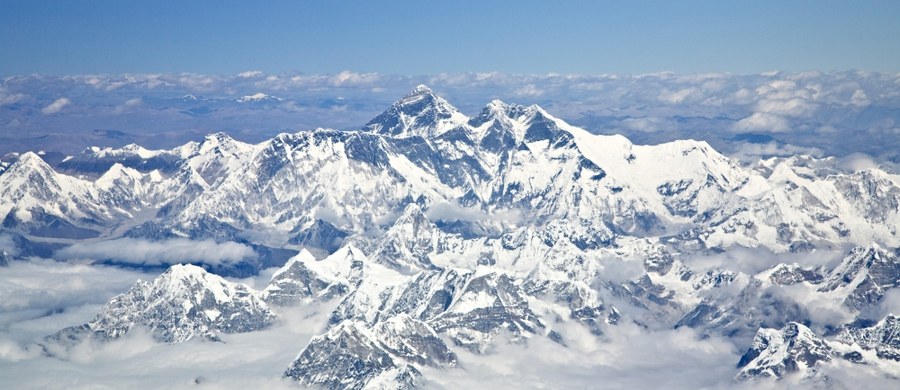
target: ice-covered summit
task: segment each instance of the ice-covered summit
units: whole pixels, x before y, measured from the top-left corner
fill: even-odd
[[[435,137],[465,124],[469,119],[444,99],[438,96],[427,86],[419,85],[408,94],[396,102],[387,110],[377,116],[364,126],[365,131],[392,137],[402,138],[414,136],[429,138]]]

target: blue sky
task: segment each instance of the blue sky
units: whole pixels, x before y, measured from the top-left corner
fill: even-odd
[[[231,74],[242,71],[334,73],[344,70],[413,75],[445,72],[572,73],[724,72],[751,73],[773,70],[865,70],[900,73],[900,1],[471,1],[453,2],[417,1],[82,1],[26,1],[0,0],[0,75],[37,73],[58,74],[172,72]]]

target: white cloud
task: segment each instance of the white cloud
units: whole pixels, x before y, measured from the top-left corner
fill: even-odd
[[[258,70],[254,70],[250,71],[247,71],[239,73],[238,72],[238,77],[243,78],[255,78],[263,75],[263,72]]]
[[[515,225],[521,222],[524,217],[520,209],[508,209],[494,210],[490,212],[485,212],[479,209],[464,207],[455,203],[445,202],[441,202],[432,205],[425,211],[425,215],[432,220],[478,222],[483,222],[487,221],[500,223],[506,225]]]
[[[1,249],[14,256],[18,254],[18,248],[16,244],[12,235],[8,234],[0,234],[0,249]]]
[[[322,220],[336,226],[345,226],[351,224],[351,221],[345,216],[338,212],[332,208],[324,206],[319,206],[314,212],[314,217]]]
[[[143,104],[143,100],[140,98],[131,98],[127,100],[122,104],[117,106],[112,110],[112,113],[117,114],[121,114],[125,112],[129,109],[139,106]]]
[[[746,162],[752,163],[758,161],[762,158],[767,158],[775,156],[780,157],[785,157],[799,155],[809,155],[815,157],[822,157],[824,153],[821,149],[810,147],[804,147],[788,144],[782,144],[774,142],[766,143],[741,143],[731,155]]]
[[[110,259],[129,263],[149,265],[163,265],[187,262],[201,262],[212,264],[236,262],[254,256],[253,250],[248,246],[233,242],[219,243],[209,240],[172,239],[161,241],[153,241],[130,238],[122,238],[112,240],[90,243],[80,242],[56,252],[55,256],[65,259],[96,259],[103,260]]]
[[[358,73],[346,70],[345,70],[332,77],[330,82],[335,86],[344,86],[369,85],[379,81],[379,75],[376,73]]]
[[[11,340],[0,338],[0,361],[15,362],[39,357],[41,354],[41,349],[35,345],[31,344],[22,345]]]
[[[839,130],[834,127],[834,126],[829,125],[825,125],[816,129],[817,132],[824,134],[833,134],[837,132]]]
[[[72,102],[67,98],[59,98],[53,102],[43,108],[42,108],[41,112],[46,115],[54,114],[59,112],[65,107]]]
[[[219,79],[211,76],[195,74],[182,74],[176,80],[179,84],[193,91],[210,92],[214,91],[220,88],[219,83]]]
[[[864,91],[860,89],[856,89],[853,93],[850,100],[851,104],[858,107],[864,107],[870,104],[868,97]]]
[[[154,277],[113,268],[51,262],[29,263],[11,267],[12,277],[6,274],[0,280],[0,294],[6,298],[10,292],[40,298],[43,285],[59,299],[90,297],[89,301],[97,304],[87,305],[78,317],[66,316],[66,312],[58,313],[58,305],[39,299],[31,299],[25,308],[45,314],[22,322],[0,324],[0,372],[4,386],[12,388],[64,389],[85,387],[117,389],[196,388],[235,389],[257,388],[276,389],[294,389],[298,384],[281,377],[289,364],[306,345],[312,336],[323,331],[335,302],[322,304],[312,303],[278,311],[279,322],[269,329],[257,332],[225,335],[226,344],[195,341],[173,345],[154,342],[142,328],[135,328],[124,337],[113,342],[87,342],[72,349],[65,360],[43,356],[35,342],[63,327],[85,323],[113,296],[126,291],[138,277],[146,279]],[[17,283],[26,283],[12,290],[2,289]]]
[[[733,129],[739,131],[752,131],[775,132],[785,132],[790,130],[790,125],[786,118],[776,114],[760,112],[756,112],[751,115],[742,119],[733,125]]]
[[[665,89],[661,92],[659,96],[659,100],[665,103],[671,104],[675,104],[682,103],[692,95],[698,91],[694,88],[683,88],[685,89],[673,90]]]
[[[801,306],[804,312],[809,318],[814,326],[817,330],[821,329],[824,325],[837,326],[850,322],[854,319],[854,313],[847,307],[843,304],[843,296],[831,294],[824,294],[818,291],[815,287],[803,283],[787,286],[773,286],[767,291],[785,302],[793,302]]]
[[[23,342],[42,337],[64,327],[86,322],[95,315],[100,305],[104,304],[111,298],[128,290],[137,279],[150,279],[156,275],[111,267],[86,265],[76,262],[60,262],[48,260],[14,261],[0,273],[0,296],[4,297],[0,302],[0,339],[6,338],[19,342]]]
[[[853,153],[846,156],[836,159],[836,168],[851,172],[863,170],[880,168],[878,162],[870,156],[862,153]]]
[[[865,311],[861,315],[862,317],[877,321],[882,319],[889,315],[900,315],[900,289],[894,288],[886,291],[882,299],[878,303],[878,304]]]
[[[803,266],[809,266],[835,264],[844,256],[842,251],[836,251],[818,250],[813,253],[783,253],[777,254],[768,249],[760,248],[735,247],[730,247],[725,252],[706,255],[702,254],[686,257],[682,259],[689,268],[701,272],[717,269],[726,269],[743,272],[752,275],[782,263],[797,263]]]
[[[531,389],[572,388],[654,388],[678,389],[735,387],[732,381],[735,366],[742,352],[726,340],[716,337],[702,337],[690,328],[649,330],[625,318],[619,325],[609,327],[607,333],[601,338],[591,335],[580,324],[558,324],[567,348],[542,337],[534,337],[522,344],[501,344],[489,355],[477,355],[457,349],[461,368],[456,369],[423,369],[424,377],[435,387],[458,388],[512,388]]]
[[[807,116],[813,113],[815,109],[815,105],[802,98],[793,97],[788,99],[773,99],[765,98],[760,100],[756,106],[756,111],[760,113],[775,114],[779,115],[796,117]]]
[[[4,106],[6,105],[13,104],[20,101],[25,98],[25,95],[21,93],[9,93],[0,86],[0,106]]]
[[[644,132],[654,132],[668,129],[670,125],[669,121],[658,117],[642,117],[640,118],[628,118],[621,121],[620,124],[627,129]]]
[[[526,97],[530,98],[539,97],[544,95],[545,91],[533,84],[528,84],[524,86],[513,91],[513,95],[520,97]]]

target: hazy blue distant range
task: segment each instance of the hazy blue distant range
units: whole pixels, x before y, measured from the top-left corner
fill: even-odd
[[[256,331],[274,324],[278,311],[315,301],[336,302],[324,333],[313,338],[293,362],[285,362],[285,377],[329,388],[406,388],[423,384],[423,367],[455,368],[460,350],[487,354],[496,343],[526,343],[533,338],[546,338],[563,346],[580,342],[561,325],[574,323],[598,338],[636,310],[648,315],[628,318],[650,328],[691,327],[702,333],[731,337],[747,351],[734,368],[735,380],[828,381],[821,369],[869,368],[889,378],[900,374],[900,343],[897,317],[879,310],[899,280],[900,177],[875,168],[851,172],[836,170],[834,159],[797,156],[740,164],[702,142],[686,140],[656,145],[635,145],[622,136],[595,135],[557,119],[539,107],[490,102],[478,115],[469,118],[424,86],[420,85],[358,131],[315,130],[280,135],[259,144],[244,144],[221,132],[170,150],[148,150],[133,144],[118,149],[93,147],[50,165],[33,152],[0,163],[0,216],[6,247],[0,249],[0,265],[35,256],[64,260],[85,259],[128,267],[167,269],[157,280],[139,283],[110,302],[91,323],[64,329],[43,341],[49,355],[89,339],[112,342],[137,326],[147,327],[159,342],[175,343],[197,338],[219,341],[231,333]],[[691,259],[749,252],[764,253],[777,262],[697,266]],[[249,277],[268,267],[280,267],[267,287],[258,291],[220,276]],[[825,321],[812,313],[798,291],[841,313]],[[816,253],[842,252],[840,261],[815,261]],[[210,250],[171,252],[183,245],[199,245]]]

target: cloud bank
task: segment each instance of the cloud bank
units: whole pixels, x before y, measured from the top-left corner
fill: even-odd
[[[16,262],[1,272],[0,293],[4,298],[0,304],[0,375],[4,387],[16,388],[67,389],[75,388],[144,389],[180,389],[185,388],[244,389],[248,388],[287,389],[296,388],[296,384],[281,378],[282,372],[313,335],[321,333],[335,304],[310,304],[277,313],[281,321],[271,328],[260,332],[225,335],[226,344],[197,341],[171,345],[154,342],[147,331],[136,328],[123,338],[111,343],[89,342],[79,345],[68,352],[65,360],[43,356],[35,341],[64,327],[81,324],[90,320],[109,299],[128,290],[137,279],[149,280],[157,275],[124,270],[111,267],[49,261]]]
[[[46,115],[54,114],[60,112],[64,107],[68,106],[71,102],[68,98],[59,98],[43,108],[42,108],[41,112]]]
[[[80,242],[56,252],[55,256],[61,259],[80,259],[111,260],[133,264],[153,266],[200,262],[213,265],[217,264],[237,262],[255,255],[252,249],[245,245],[233,242],[217,243],[212,240],[171,239],[160,241],[153,241],[130,238],[122,238],[111,240],[88,243]]]
[[[125,292],[139,279],[152,279],[157,274],[132,271],[113,267],[90,265],[77,262],[58,262],[49,260],[13,261],[9,267],[0,270],[0,296],[4,297],[0,302],[0,339],[9,339],[19,342],[30,341],[54,332],[64,327],[86,322],[95,315],[99,307],[114,296]],[[0,344],[0,360],[5,355],[14,357],[18,351],[10,343]]]

